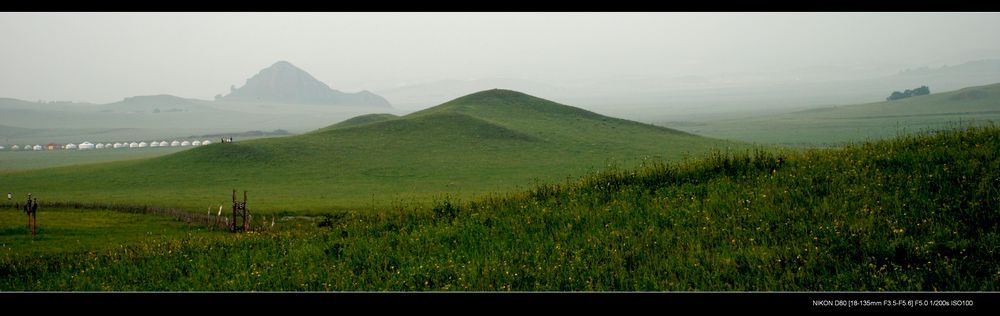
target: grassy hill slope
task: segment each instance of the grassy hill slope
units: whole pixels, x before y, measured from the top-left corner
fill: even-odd
[[[231,189],[250,190],[250,208],[263,212],[321,211],[332,209],[368,208],[450,194],[465,197],[528,185],[533,181],[559,181],[602,168],[610,162],[632,167],[646,157],[673,159],[704,153],[714,148],[742,145],[697,136],[659,127],[611,118],[511,91],[489,90],[460,98],[434,108],[398,118],[341,128],[327,128],[299,136],[203,146],[168,156],[146,160],[9,173],[0,178],[0,186],[18,192],[35,192],[40,200],[140,203],[200,210],[228,203]]]
[[[379,113],[375,114],[370,114],[358,116],[351,118],[330,126],[323,129],[323,130],[352,127],[371,123],[384,121],[398,118],[398,116],[396,115],[384,113]]]
[[[700,160],[668,164],[651,163],[636,169],[609,169],[565,183],[546,183],[524,191],[491,195],[465,202],[444,199],[429,207],[400,205],[383,212],[334,212],[322,222],[278,233],[233,235],[221,240],[203,237],[151,242],[121,250],[36,257],[7,252],[0,259],[0,290],[447,290],[686,291],[699,290],[804,291],[997,291],[1000,280],[997,251],[1000,239],[1000,129],[995,125],[830,149],[795,152],[716,153]],[[235,274],[231,266],[248,267]]]
[[[946,129],[969,124],[983,124],[989,121],[1000,122],[1000,83],[990,85],[966,88],[960,90],[890,101],[822,108],[764,117],[715,121],[692,124],[680,124],[675,127],[697,134],[742,141],[791,145],[831,145],[847,142],[859,142],[871,139],[882,139],[915,132]]]

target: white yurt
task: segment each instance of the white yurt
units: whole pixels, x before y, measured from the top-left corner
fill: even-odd
[[[136,142],[131,142],[128,147],[131,148],[138,148],[139,146],[140,145]]]
[[[27,144],[22,147],[23,150],[29,151],[33,149],[33,146],[29,145],[28,146]]]
[[[200,146],[201,144],[201,142],[197,140],[193,141],[191,143],[192,146]]]
[[[33,150],[40,151],[40,150],[44,150],[44,147],[40,145],[37,144],[33,146]]]
[[[0,146],[0,150],[4,150],[5,148],[5,146]]]
[[[205,140],[200,144],[204,145],[208,145],[212,143],[210,140]]]
[[[160,147],[165,147],[169,146],[169,143],[165,141],[161,141],[159,144]]]
[[[93,143],[87,142],[86,141],[78,145],[78,147],[80,150],[93,149],[95,148],[95,145]]]
[[[155,141],[153,141],[149,143],[149,147],[159,147],[159,142]]]
[[[106,143],[104,146],[105,149],[109,149],[113,148],[113,145],[110,143]]]
[[[144,142],[140,142],[138,145],[139,148],[143,148],[148,147],[148,143]]]
[[[181,143],[180,142],[175,140],[176,141],[172,141],[170,144],[171,147],[176,147],[181,145]]]
[[[181,144],[182,148],[184,146],[190,146],[191,144],[191,142],[189,141],[183,141]]]
[[[95,149],[102,149],[104,148],[104,144],[103,143],[99,143],[95,145]]]
[[[70,143],[66,145],[65,144],[65,149],[77,149],[77,145],[73,144],[74,143]]]
[[[113,148],[120,148],[124,146],[122,143],[115,143],[113,146]]]
[[[21,147],[17,145],[13,145],[11,149],[12,150],[19,150],[20,148]]]

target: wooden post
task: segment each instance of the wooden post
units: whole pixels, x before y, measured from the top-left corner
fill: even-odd
[[[235,217],[236,219],[237,211],[238,207],[236,199],[236,191],[237,190],[233,189],[232,193],[233,207],[232,205],[233,211],[233,220],[229,227],[232,232],[235,232],[236,228],[235,223]]]
[[[29,229],[31,228],[30,206],[31,204],[31,195],[29,192],[26,204],[24,207],[25,214],[27,215],[27,224],[26,228]]]
[[[248,224],[249,216],[249,212],[246,207],[247,196],[247,192],[248,191],[244,190],[244,194],[243,201],[241,205],[241,210],[243,218],[243,229],[244,231],[248,231],[248,227],[249,223]]]
[[[247,200],[247,191],[244,189],[243,200],[241,201],[237,200],[236,195],[236,190],[234,188],[232,194],[232,222],[227,222],[227,226],[232,233],[240,230],[249,231],[252,223],[251,215],[246,206]],[[241,222],[237,223],[237,217],[241,217]],[[221,212],[221,205],[220,210]]]
[[[34,230],[34,227],[32,219],[33,215],[33,211],[32,211],[35,207],[35,205],[32,198],[32,194],[28,193],[28,199],[25,206],[25,210],[27,217],[27,228],[31,230],[32,230],[32,234],[33,238],[35,234]]]
[[[31,231],[33,239],[36,235],[36,231],[37,221],[36,214],[38,206],[37,198],[32,199],[29,193],[29,197],[25,207],[26,214],[28,217],[27,221],[28,227]]]
[[[34,238],[36,234],[37,224],[37,216],[36,214],[37,210],[37,199],[33,202],[31,216],[32,226],[31,224],[32,230],[32,237]]]

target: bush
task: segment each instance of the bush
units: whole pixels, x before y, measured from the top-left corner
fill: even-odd
[[[895,91],[887,98],[887,101],[890,101],[907,98],[914,96],[928,95],[931,92],[927,86],[921,86],[921,87],[911,90],[908,89],[903,92]]]

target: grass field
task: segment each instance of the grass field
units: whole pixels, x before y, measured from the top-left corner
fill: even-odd
[[[994,122],[1000,122],[1000,83],[892,101],[864,104],[829,107],[763,117],[733,119],[703,122],[665,123],[666,126],[705,136],[750,142],[800,146],[831,146],[852,142],[890,138],[900,135]]]
[[[98,210],[42,208],[36,216],[37,230],[34,238],[27,227],[27,215],[3,203],[4,207],[0,212],[0,249],[5,257],[33,257],[80,252],[88,252],[119,248],[123,245],[138,244],[145,241],[182,238],[180,237],[220,235],[207,227],[188,224],[166,216]]]
[[[1000,280],[997,251],[1000,241],[1000,127],[994,126],[913,136],[843,148],[790,151],[717,152],[695,160],[666,164],[650,161],[635,169],[610,168],[569,181],[544,183],[523,191],[493,194],[472,200],[442,199],[430,205],[400,203],[376,212],[340,211],[328,213],[318,225],[289,226],[275,233],[183,237],[144,241],[127,249],[34,256],[8,251],[0,258],[0,290],[428,290],[701,291],[705,290],[798,291],[997,291]]]
[[[627,167],[638,165],[644,158],[678,160],[720,148],[746,148],[743,144],[701,137],[665,128],[608,117],[507,90],[489,90],[457,99],[434,108],[401,117],[384,116],[371,120],[353,120],[352,126],[337,125],[302,135],[205,146],[157,158],[19,172],[0,172],[0,190],[35,193],[39,200],[143,204],[183,208],[196,211],[229,203],[231,190],[249,190],[250,208],[260,213],[302,214],[338,210],[360,210],[386,207],[395,203],[428,202],[433,198],[446,195],[468,198],[493,192],[527,187],[536,182],[564,181],[615,164]]]
[[[77,165],[156,157],[189,149],[193,147],[156,147],[157,148],[92,150],[65,150],[43,151],[14,151],[6,150],[0,151],[0,172],[18,171]]]

